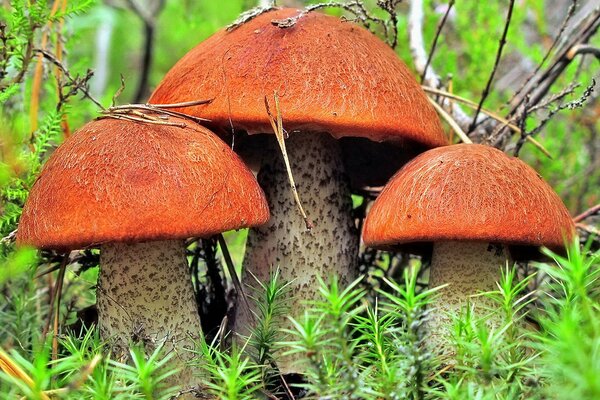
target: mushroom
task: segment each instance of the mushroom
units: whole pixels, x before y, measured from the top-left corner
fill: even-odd
[[[351,211],[351,187],[384,183],[406,158],[409,149],[416,151],[447,144],[438,116],[408,69],[391,48],[367,30],[351,22],[319,13],[284,8],[262,14],[232,29],[220,31],[193,49],[170,70],[150,98],[150,103],[173,103],[208,97],[213,99],[212,103],[196,107],[179,108],[181,112],[210,119],[213,129],[244,131],[249,135],[235,137],[235,148],[245,159],[261,161],[258,180],[268,199],[271,215],[270,223],[249,231],[244,261],[245,283],[250,272],[261,281],[268,281],[270,270],[279,268],[281,278],[291,282],[289,297],[298,300],[314,300],[320,296],[316,276],[339,275],[342,285],[356,278],[359,235]],[[304,220],[296,208],[280,152],[265,109],[265,98],[273,99],[275,92],[279,98],[284,127],[289,131],[286,147],[299,195],[313,226],[308,232]],[[252,320],[243,307],[237,307],[234,330],[246,335]],[[298,372],[284,357],[278,366],[283,373]],[[286,320],[280,324],[287,329],[293,326]],[[297,316],[299,308],[295,306],[292,316]]]
[[[458,313],[468,300],[479,311],[489,310],[493,305],[486,296],[469,297],[478,293],[494,290],[502,268],[512,256],[526,257],[533,254],[531,250],[540,246],[563,250],[565,240],[573,238],[574,225],[568,211],[556,193],[532,168],[517,158],[510,157],[498,149],[478,144],[460,144],[431,150],[423,153],[408,163],[390,180],[374,203],[364,223],[363,238],[367,247],[388,248],[408,243],[414,249],[420,244],[433,242],[429,285],[434,287],[444,284],[449,285],[440,290],[436,302],[437,310],[426,323],[429,347],[448,355],[452,354],[448,340],[451,323],[450,313]],[[501,324],[501,317],[492,315],[488,321],[492,326]]]
[[[184,239],[191,237],[208,237],[219,232],[262,224],[268,220],[269,213],[264,195],[251,172],[229,148],[209,130],[190,121],[176,118],[162,119],[153,124],[107,118],[88,123],[57,149],[49,159],[31,190],[20,221],[17,239],[19,244],[63,251],[88,247],[100,247],[101,267],[97,290],[97,302],[100,332],[103,338],[109,339],[116,354],[122,354],[134,337],[145,341],[147,354],[162,343],[166,352],[176,351],[172,366],[181,367],[192,354],[186,351],[201,334],[200,321],[185,253]],[[188,368],[172,378],[171,384],[190,385],[194,382]]]

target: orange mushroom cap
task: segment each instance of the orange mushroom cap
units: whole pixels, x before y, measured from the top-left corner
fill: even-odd
[[[206,237],[224,231],[265,223],[269,217],[268,207],[263,193],[252,174],[235,153],[209,130],[190,121],[170,118],[169,122],[184,123],[185,127],[137,122],[108,118],[90,122],[68,139],[55,151],[46,164],[31,191],[20,220],[17,239],[19,243],[32,245],[41,248],[66,250],[119,241],[128,242]]]
[[[407,68],[390,47],[364,28],[339,18],[315,12],[305,13],[290,28],[280,28],[271,22],[297,16],[302,10],[284,8],[262,14],[230,31],[222,30],[200,44],[183,57],[167,74],[150,99],[150,103],[171,103],[210,98],[214,99],[210,104],[183,108],[178,111],[210,119],[210,127],[225,129],[232,127],[252,133],[271,133],[272,129],[265,108],[264,97],[272,98],[275,90],[278,94],[285,127],[290,131],[307,131],[328,132],[336,138],[347,136],[364,137],[374,141],[414,142],[428,148],[448,144],[436,113],[422,90]]]
[[[521,246],[545,246],[556,249],[564,249],[564,241],[573,237],[575,230],[574,224],[563,202],[547,183],[529,166],[517,158],[508,156],[500,150],[488,146],[473,144],[461,144],[430,150],[420,155],[407,164],[391,179],[373,205],[364,223],[363,238],[368,247],[391,247],[398,244],[417,242],[456,241],[484,241]]]

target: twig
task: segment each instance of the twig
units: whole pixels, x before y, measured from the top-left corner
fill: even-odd
[[[63,258],[55,286],[54,292],[55,292],[54,298],[56,299],[55,303],[54,318],[53,328],[52,349],[52,360],[55,361],[58,356],[58,332],[59,326],[60,310],[62,295],[62,290],[66,268],[69,259],[69,255],[67,253]]]
[[[423,77],[421,81],[422,83],[426,82],[430,86],[436,88],[440,86],[440,80],[433,68],[429,66],[428,61],[429,58],[426,54],[423,36],[423,5],[422,0],[411,0],[410,4],[408,24],[409,30],[409,44],[415,68],[420,74]]]
[[[492,83],[500,61],[504,47],[506,43],[506,39],[509,27],[512,19],[512,15],[514,7],[515,0],[510,0],[506,19],[502,35],[499,44],[498,50],[497,50],[493,68],[488,79],[487,83],[483,92],[476,111],[468,131],[471,132],[474,130],[477,124],[477,119],[483,105],[490,91]]]
[[[426,86],[422,86],[424,91],[430,93],[452,99],[463,103],[469,107],[474,109],[478,106],[475,102],[454,94],[438,89],[431,88]],[[521,128],[510,122],[510,121],[494,112],[488,110],[482,107],[481,112],[503,124],[501,127],[506,126],[516,133],[521,134]],[[525,140],[529,142],[549,158],[553,159],[551,153],[540,143],[531,136],[525,136]]]
[[[102,115],[98,118],[111,118],[129,120],[137,122],[143,122],[152,123],[160,125],[168,125],[172,126],[185,127],[185,123],[167,121],[165,116],[171,116],[191,120],[197,123],[208,122],[211,120],[171,110],[168,109],[206,104],[210,103],[212,99],[207,100],[187,101],[187,102],[167,104],[129,104],[117,106],[112,106],[102,111]],[[148,114],[158,114],[157,118]],[[137,111],[140,110],[145,112]]]
[[[43,49],[35,49],[36,52],[43,54],[44,57],[51,62],[61,70],[64,75],[68,78],[71,83],[78,87],[77,88],[85,97],[89,99],[101,109],[103,110],[107,109],[103,105],[90,94],[87,85],[87,80],[82,86],[77,78],[73,78],[68,70],[53,54]],[[93,74],[89,69],[87,74],[90,78]]]
[[[521,139],[517,143],[515,148],[514,155],[517,156],[522,146],[523,141],[527,138],[540,132],[547,122],[551,120],[555,114],[562,110],[567,109],[574,109],[582,107],[585,103],[591,96],[593,91],[596,84],[595,79],[592,79],[592,83],[587,87],[583,93],[579,98],[565,104],[561,104],[554,109],[550,110],[547,116],[534,128],[530,131],[526,132],[522,130],[521,133]]]
[[[254,323],[256,323],[256,319],[249,302],[240,280],[238,276],[230,254],[225,240],[222,234],[217,234],[217,239],[219,244],[228,270],[236,291],[238,295],[238,298],[241,298],[245,307],[246,307],[248,314]]]
[[[572,60],[566,56],[569,50],[578,44],[587,42],[592,35],[594,35],[600,26],[600,7],[597,6],[582,22],[571,30],[572,33],[570,37],[556,55],[553,63],[537,78],[531,79],[530,90],[523,93],[513,101],[513,107],[508,116],[517,120],[522,118],[527,112],[523,104],[527,99],[530,104],[538,104],[548,92],[553,84],[567,67]]]
[[[589,217],[594,215],[600,213],[600,203],[595,205],[578,215],[573,218],[573,221],[576,223],[580,222],[588,218]]]
[[[170,108],[180,108],[200,105],[209,104],[215,99],[213,98],[209,99],[197,100],[175,103],[160,104],[152,103],[154,104],[147,103],[144,105],[151,107],[156,107],[162,110]],[[211,120],[202,119],[205,121],[209,121]]]
[[[565,18],[564,18],[560,28],[551,45],[546,52],[543,58],[538,64],[533,72],[524,80],[522,85],[514,94],[509,102],[512,103],[515,98],[517,98],[528,85],[531,81],[534,76],[538,73],[550,56],[557,45],[563,34],[568,24],[575,12],[577,6],[578,0],[573,0],[573,1],[568,10]]]
[[[136,91],[134,102],[139,102],[145,97],[148,90],[148,78],[153,58],[156,20],[164,6],[166,0],[157,0],[150,4],[154,7],[148,8],[148,1],[144,1],[145,7],[140,6],[135,0],[125,0],[129,6],[142,21],[144,25],[144,48],[142,58],[142,66]]]
[[[595,56],[600,61],[600,48],[590,45],[582,44],[578,44],[569,49],[566,55],[567,59],[572,59],[579,54],[591,54]]]
[[[427,60],[420,78],[420,82],[423,83],[429,66],[432,60],[433,56],[435,52],[439,37],[441,36],[441,32],[453,7],[455,3],[455,0],[450,0],[450,2],[448,3],[446,11],[441,21],[438,25],[436,32]]]
[[[12,231],[6,236],[0,239],[0,244],[4,245],[8,245],[15,242],[16,239],[17,229],[15,229]]]
[[[33,136],[33,132],[37,130],[38,122],[38,118],[39,100],[42,82],[43,64],[44,57],[42,54],[38,54],[37,61],[34,70],[30,102],[30,124],[31,136]],[[47,45],[49,33],[51,31],[53,23],[52,19],[58,11],[61,0],[54,0],[49,15],[50,18],[46,24],[46,29],[42,29],[41,48],[45,49]]]
[[[276,113],[276,120],[273,116],[270,109],[267,97],[265,96],[264,100],[267,114],[273,130],[277,139],[283,158],[294,199],[305,223],[306,228],[309,232],[312,229],[313,225],[304,210],[299,197],[286,150],[284,132],[281,113],[279,106],[279,100],[277,92],[274,90],[274,97]]]
[[[410,0],[409,6],[408,27],[409,45],[414,66],[418,74],[424,76],[423,83],[430,87],[437,88],[441,86],[441,80],[431,65],[428,66],[427,71],[424,70],[427,63],[427,58],[423,37],[423,0]],[[448,110],[452,117],[459,125],[463,131],[464,131],[471,121],[471,117],[458,105],[454,104],[448,100],[441,100],[441,106]]]
[[[108,113],[107,114],[99,116],[98,119],[113,118],[113,119],[126,120],[134,122],[149,123],[153,124],[160,125],[174,126],[184,128],[187,126],[185,123],[181,123],[164,121],[157,119],[139,118],[128,114]]]

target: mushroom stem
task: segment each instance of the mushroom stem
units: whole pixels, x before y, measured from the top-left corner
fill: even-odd
[[[337,274],[341,286],[348,285],[357,275],[358,246],[359,238],[351,213],[352,209],[351,194],[347,177],[344,171],[341,153],[336,140],[327,133],[295,133],[286,140],[286,146],[298,193],[313,227],[309,232],[294,200],[280,151],[274,138],[269,142],[257,180],[265,192],[272,216],[266,225],[250,229],[246,245],[243,280],[246,286],[258,287],[250,272],[261,282],[267,282],[271,271],[278,267],[282,281],[289,282],[287,300],[291,310],[288,314],[297,319],[302,313],[301,301],[320,299],[318,276],[326,279]],[[248,335],[250,326],[254,326],[253,319],[248,314],[242,302],[238,301],[234,325],[234,331],[242,335]],[[300,366],[294,364],[294,357],[278,357],[278,367],[283,374],[302,373]],[[294,329],[286,317],[278,321],[281,328]],[[254,303],[250,301],[253,313],[258,312]]]
[[[446,284],[439,292],[434,305],[435,309],[431,314],[425,325],[428,350],[452,358],[455,352],[450,343],[451,329],[453,325],[452,315],[458,315],[463,307],[469,302],[474,308],[475,314],[480,317],[489,314],[497,305],[487,296],[475,296],[482,292],[488,292],[496,289],[496,283],[500,277],[500,271],[508,259],[508,252],[504,246],[485,242],[468,242],[449,241],[434,243],[430,272],[429,286],[432,288]],[[489,316],[486,321],[490,327],[500,326],[502,322],[501,316],[496,313]]]
[[[102,337],[111,343],[113,352],[118,357],[125,356],[131,342],[143,342],[146,354],[152,353],[159,345],[164,343],[163,354],[175,352],[168,368],[180,368],[181,372],[173,375],[167,380],[167,384],[186,387],[194,384],[191,369],[184,364],[192,358],[193,340],[201,336],[201,325],[185,254],[184,242],[177,240],[171,241],[156,241],[130,244],[120,243],[112,243],[101,245],[101,266],[97,292],[97,302],[100,332]]]

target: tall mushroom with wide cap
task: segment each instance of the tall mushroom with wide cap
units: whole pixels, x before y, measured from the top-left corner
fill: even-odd
[[[391,48],[366,29],[352,22],[320,13],[284,8],[262,14],[248,21],[217,33],[190,51],[167,74],[150,98],[150,103],[172,103],[204,98],[214,99],[208,104],[177,109],[182,112],[209,119],[208,126],[222,132],[244,132],[234,137],[233,147],[248,163],[259,160],[258,180],[268,199],[271,215],[269,223],[249,232],[243,269],[265,282],[271,270],[279,268],[282,279],[290,281],[290,297],[296,300],[319,298],[317,276],[339,275],[343,285],[357,276],[358,234],[351,212],[351,186],[381,185],[398,169],[409,153],[448,144],[435,111],[408,69]],[[279,110],[289,136],[285,142],[298,193],[312,226],[310,232],[295,204],[283,161],[265,105],[265,97],[271,103],[271,112],[275,114],[275,96],[279,101]],[[242,307],[237,307],[235,331],[245,334],[252,321]],[[278,364],[283,373],[294,372],[294,366],[284,361]]]
[[[185,253],[184,239],[191,237],[207,237],[224,231],[262,224],[268,220],[269,214],[265,198],[252,173],[229,147],[207,129],[188,120],[171,117],[167,120],[160,118],[154,123],[109,118],[91,121],[63,143],[51,156],[31,190],[20,221],[17,239],[19,244],[63,251],[93,247],[100,247],[100,273],[97,291],[99,326],[102,337],[110,340],[114,352],[121,354],[135,337],[145,342],[148,353],[161,343],[167,352],[176,351],[172,365],[181,367],[192,354],[186,351],[201,334],[200,321]],[[191,372],[186,369],[173,378],[171,383],[189,385],[193,383]]]
[[[393,248],[402,244],[404,248],[423,251],[423,244],[433,244],[429,285],[433,287],[448,284],[440,292],[435,304],[436,309],[426,324],[429,346],[447,355],[452,353],[448,343],[449,330],[451,326],[451,313],[458,313],[468,300],[481,312],[488,311],[493,305],[488,297],[474,295],[495,289],[502,268],[510,258],[535,258],[537,247],[544,246],[557,250],[564,249],[565,242],[574,236],[574,224],[563,202],[547,183],[529,166],[517,158],[508,156],[498,149],[478,144],[460,144],[427,151],[406,164],[387,184],[373,205],[364,223],[363,238],[367,246],[378,248]],[[492,316],[488,321],[493,325],[500,325],[500,316]]]

